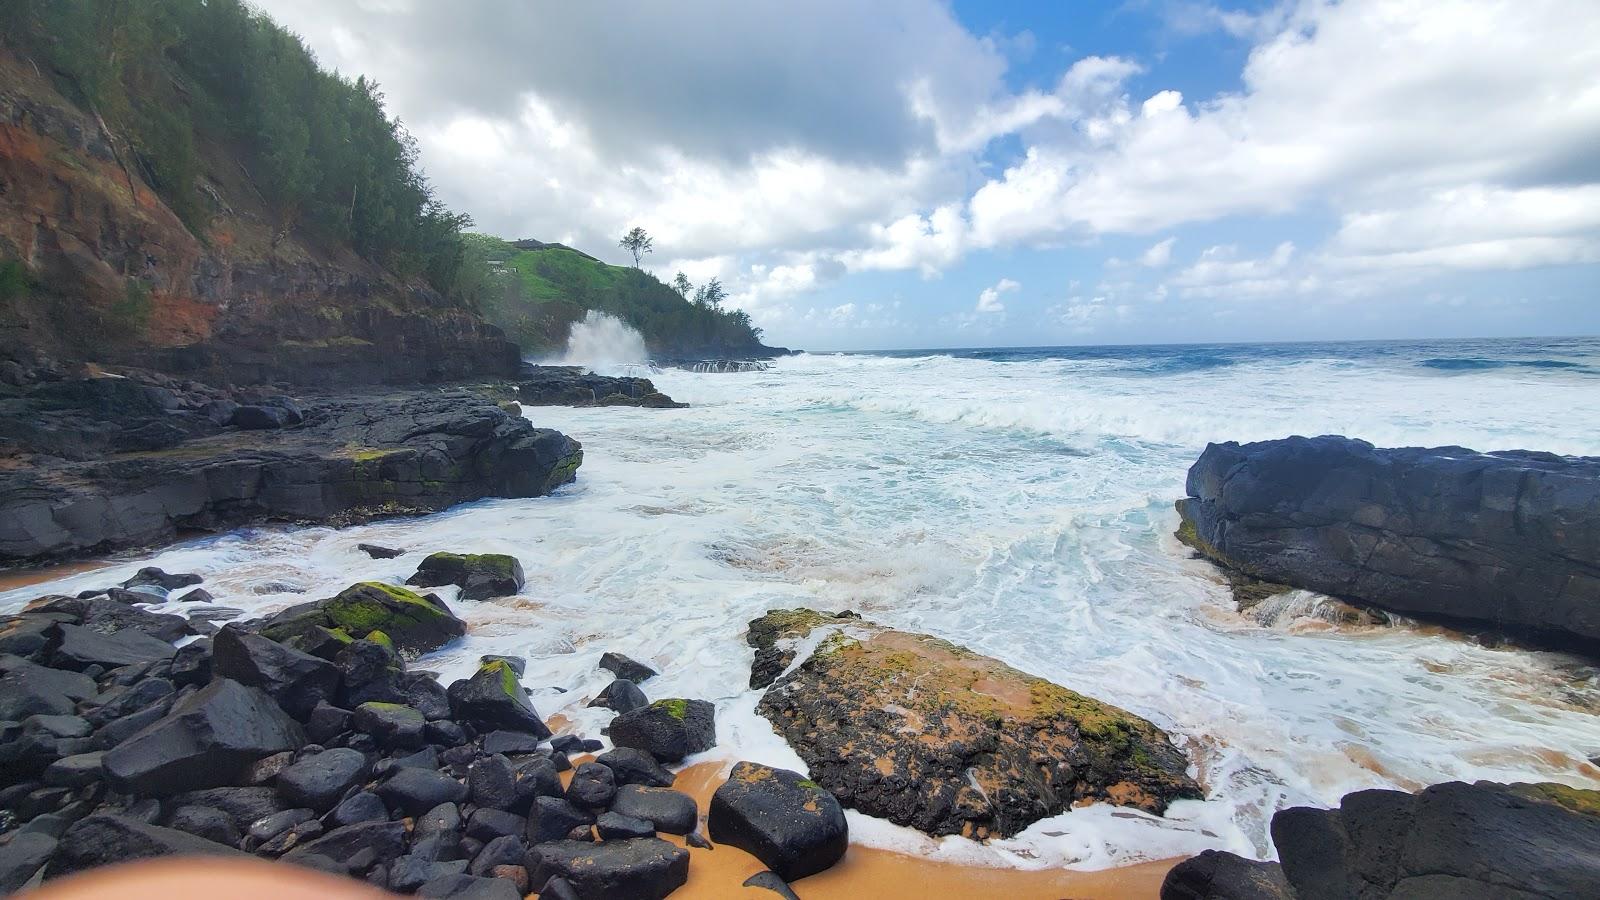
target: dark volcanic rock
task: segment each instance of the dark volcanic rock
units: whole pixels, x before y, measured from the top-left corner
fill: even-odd
[[[216,675],[232,679],[248,686],[261,688],[293,716],[304,719],[317,704],[333,697],[339,683],[339,671],[329,662],[280,644],[263,636],[247,633],[232,626],[221,628],[213,638],[211,668]]]
[[[610,810],[619,814],[651,822],[658,831],[674,834],[688,834],[694,830],[698,820],[698,807],[693,797],[683,792],[664,788],[635,785],[621,785],[617,791]]]
[[[1593,896],[1600,881],[1600,792],[1578,790],[1556,784],[1447,783],[1433,785],[1414,795],[1394,791],[1370,790],[1345,795],[1336,811],[1296,807],[1275,814],[1271,830],[1286,879],[1299,900],[1331,900],[1348,897],[1449,899],[1471,897],[1543,898]]]
[[[521,900],[521,895],[513,882],[507,879],[491,877],[476,877],[465,874],[453,874],[438,877],[423,884],[417,891],[417,896],[434,900]]]
[[[321,656],[314,647],[323,642],[322,635],[333,634],[335,640],[347,643],[376,631],[383,632],[397,649],[420,653],[435,650],[465,634],[465,624],[444,604],[432,595],[422,595],[405,588],[381,582],[362,582],[344,590],[334,597],[289,608],[257,624],[255,629],[264,636]]]
[[[449,686],[448,694],[453,716],[482,730],[507,729],[529,733],[541,739],[549,738],[551,733],[530,703],[512,667],[502,659],[482,664],[471,678],[456,681]]]
[[[836,614],[822,613],[807,609],[773,610],[749,623],[746,643],[754,649],[754,656],[749,684],[751,688],[765,688],[771,685],[794,660],[796,653],[795,646],[801,638],[820,625],[845,625],[862,621],[858,614],[848,611]]]
[[[339,827],[295,848],[284,857],[285,861],[293,862],[308,856],[319,855],[338,861],[346,861],[367,850],[373,851],[378,859],[394,859],[404,851],[406,831],[404,823],[397,821],[382,822],[365,822]]]
[[[245,854],[233,848],[174,829],[161,827],[118,815],[96,814],[75,823],[66,831],[49,866],[48,875],[56,877],[103,865],[164,856],[187,855],[203,855],[246,858]]]
[[[45,667],[14,657],[0,659],[4,672],[0,677],[0,720],[15,722],[34,714],[63,715],[73,713],[76,701],[95,697],[97,692],[93,679],[79,673]]]
[[[487,844],[497,838],[509,835],[521,837],[526,831],[526,821],[524,817],[502,809],[479,807],[468,819],[464,832],[466,836],[483,842]]]
[[[649,666],[624,655],[611,652],[605,652],[598,663],[599,667],[611,672],[618,678],[637,684],[655,676],[659,673]]]
[[[437,552],[426,557],[406,583],[413,586],[428,587],[455,585],[461,588],[460,598],[470,600],[482,600],[514,595],[523,587],[524,573],[517,558],[504,554],[464,554]]]
[[[289,766],[278,775],[276,785],[279,795],[287,804],[325,811],[341,799],[350,788],[363,780],[369,769],[366,757],[358,751],[346,748],[335,748],[308,756]]]
[[[816,783],[794,772],[742,761],[734,767],[728,780],[714,792],[707,821],[712,840],[747,850],[785,880],[792,881],[828,869],[842,857],[848,845],[848,829],[842,808],[833,796]]]
[[[414,749],[422,746],[426,721],[419,711],[400,704],[376,702],[368,702],[360,705],[354,712],[352,723],[357,730],[373,736],[379,744],[387,748]]]
[[[615,782],[619,785],[634,784],[652,787],[671,787],[676,777],[658,763],[653,756],[644,751],[627,747],[619,747],[596,757],[595,762],[612,769]]]
[[[154,585],[169,591],[202,583],[203,579],[200,575],[191,573],[168,573],[158,567],[145,567],[138,570],[134,576],[122,583],[122,588],[132,588],[142,585]]]
[[[609,767],[593,762],[587,762],[577,767],[568,786],[565,796],[568,801],[582,808],[595,809],[603,809],[609,805],[616,794],[616,786],[613,773]]]
[[[651,822],[614,812],[607,812],[600,815],[596,822],[596,829],[601,840],[615,840],[648,837],[654,837],[656,829]]]
[[[591,825],[595,820],[592,815],[559,797],[540,796],[535,798],[527,819],[526,841],[530,845],[538,845],[546,842],[564,839],[574,828]]]
[[[1292,900],[1293,896],[1279,864],[1245,859],[1231,853],[1213,850],[1206,850],[1172,868],[1163,880],[1160,895],[1161,900]]]
[[[677,403],[658,391],[649,379],[633,377],[616,377],[591,374],[576,366],[528,366],[523,369],[522,382],[518,385],[517,400],[532,406],[631,406],[655,408],[682,408],[689,404]]]
[[[487,754],[530,754],[536,752],[541,741],[538,736],[518,731],[497,730],[489,733],[482,738],[482,749]]]
[[[230,847],[238,844],[242,836],[238,828],[227,813],[211,807],[183,806],[175,810],[169,818],[167,826]]]
[[[1600,476],[1600,459],[1523,451],[1480,453],[1459,447],[1378,449],[1363,441],[1327,435],[1244,444],[1211,444],[1188,472],[1187,498],[1177,503],[1183,522],[1178,536],[1208,558],[1251,577],[1313,590],[1409,615],[1508,634],[1545,646],[1576,649],[1600,657]]]
[[[48,862],[58,846],[57,838],[45,834],[35,833],[18,833],[9,842],[0,846],[0,895],[13,893],[21,888]]]
[[[166,716],[106,752],[102,761],[108,778],[115,789],[130,793],[163,795],[188,790],[237,783],[249,765],[262,757],[305,745],[302,729],[263,692],[220,677],[198,692],[177,703]]]
[[[535,846],[529,854],[532,885],[541,888],[550,878],[564,878],[582,900],[660,900],[687,882],[690,853],[658,838],[638,838],[598,843],[559,841]]]
[[[220,787],[189,791],[171,798],[171,802],[180,805],[193,805],[217,808],[229,814],[241,831],[246,831],[258,820],[282,811],[283,807],[272,787]]]
[[[58,641],[52,661],[56,667],[78,671],[97,665],[108,668],[148,663],[172,657],[176,651],[170,643],[135,630],[104,634],[83,626],[60,624],[55,627]]]
[[[359,791],[340,802],[331,813],[332,824],[339,826],[371,821],[382,821],[388,819],[388,811],[381,798],[369,791]]]
[[[469,790],[473,801],[478,807],[506,810],[516,806],[518,798],[516,769],[505,756],[496,754],[476,760],[469,765],[467,774]]]
[[[95,597],[85,602],[83,615],[80,624],[90,630],[109,635],[128,630],[135,631],[164,642],[171,643],[194,632],[188,620],[182,616],[153,613],[127,605],[106,597]]]
[[[409,816],[421,815],[444,803],[460,803],[468,798],[468,787],[446,774],[438,771],[407,767],[399,769],[376,789],[376,793],[392,808],[400,811]]]
[[[587,705],[591,707],[609,708],[619,713],[630,712],[648,705],[648,698],[634,682],[618,678],[606,687]]]
[[[1013,835],[1035,821],[1084,802],[1104,801],[1161,814],[1172,799],[1201,797],[1198,787],[1185,773],[1187,762],[1162,731],[1144,719],[936,638],[802,610],[772,611],[751,625],[750,635],[774,642],[797,639],[824,625],[836,632],[822,638],[811,655],[770,687],[756,707],[806,762],[812,778],[846,806],[936,835],[959,834],[980,839]]]
[[[402,549],[395,549],[368,543],[358,543],[357,549],[367,554],[372,559],[389,559],[403,555],[406,551]]]
[[[708,750],[716,744],[713,704],[703,700],[665,699],[640,709],[620,715],[611,723],[609,735],[616,746],[636,748],[648,752],[658,760],[667,763],[679,762],[690,754]]]
[[[297,428],[246,432],[219,430],[208,422],[192,440],[184,432],[159,447],[77,460],[36,455],[34,464],[0,471],[0,561],[19,562],[167,542],[180,530],[220,530],[260,521],[348,523],[380,516],[428,512],[483,497],[538,497],[573,479],[582,457],[580,444],[557,432],[535,427],[476,394],[458,392],[349,396],[320,403]]]

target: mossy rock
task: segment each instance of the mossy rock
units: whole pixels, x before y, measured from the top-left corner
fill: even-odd
[[[752,622],[751,633],[769,652],[794,643],[819,627],[835,628],[805,660],[771,686],[757,707],[809,766],[812,778],[848,806],[937,836],[957,834],[980,839],[1013,835],[1035,821],[1085,802],[1110,802],[1160,814],[1173,799],[1200,797],[1198,786],[1186,775],[1187,762],[1159,728],[1134,714],[934,637],[891,630],[859,619],[783,609]]]
[[[349,643],[354,635],[369,635],[377,631],[390,649],[419,653],[435,650],[464,635],[466,627],[443,603],[405,588],[380,582],[363,582],[346,589],[335,597],[290,608],[259,625],[258,632],[270,639],[303,645],[309,639]]]
[[[446,689],[454,719],[469,723],[483,731],[505,729],[532,734],[543,741],[552,734],[530,702],[512,665],[504,659],[491,659],[482,663],[472,677],[454,682]]]
[[[422,561],[416,573],[407,580],[407,584],[425,587],[456,585],[461,588],[461,599],[482,600],[515,595],[524,585],[523,571],[516,557],[504,554],[465,554],[438,552],[430,555]]]
[[[648,752],[660,763],[677,763],[689,755],[707,750],[716,745],[715,708],[710,702],[696,699],[668,698],[617,716],[610,725],[609,735],[616,747],[629,747]]]

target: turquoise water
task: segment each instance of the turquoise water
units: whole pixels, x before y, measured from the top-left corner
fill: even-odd
[[[361,540],[413,549],[513,552],[529,575],[521,598],[453,604],[473,627],[467,641],[423,661],[453,679],[483,652],[524,653],[540,712],[566,716],[572,730],[596,736],[609,714],[582,704],[609,679],[594,664],[605,649],[652,661],[664,674],[646,685],[651,696],[703,697],[717,701],[720,746],[702,758],[752,758],[801,767],[753,710],[743,624],[770,607],[854,608],[870,618],[948,638],[1152,719],[1188,754],[1208,799],[1177,804],[1164,820],[1101,805],[1050,818],[1012,840],[981,846],[955,838],[937,842],[851,814],[855,839],[950,858],[1007,865],[1100,867],[1217,847],[1267,857],[1270,813],[1289,804],[1333,804],[1348,790],[1459,779],[1552,780],[1599,788],[1600,674],[1569,656],[1482,647],[1437,628],[1339,628],[1321,618],[1318,598],[1302,595],[1253,617],[1237,613],[1219,576],[1171,538],[1186,470],[1208,441],[1342,432],[1384,445],[1453,445],[1600,455],[1600,340],[1557,340],[974,350],[795,356],[755,374],[650,373],[665,392],[694,406],[684,410],[528,409],[529,418],[582,439],[587,457],[577,483],[546,499],[479,502],[435,516],[348,529],[252,529],[128,558],[114,568],[0,596],[10,608],[41,592],[102,586],[145,564],[201,572],[220,603],[262,612],[333,592],[360,578],[403,578],[415,570],[416,554],[375,562],[354,549]]]

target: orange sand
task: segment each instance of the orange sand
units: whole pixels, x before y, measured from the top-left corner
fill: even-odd
[[[90,571],[106,568],[112,564],[102,561],[84,561],[37,568],[16,569],[7,571],[0,571],[0,592],[16,589]]]

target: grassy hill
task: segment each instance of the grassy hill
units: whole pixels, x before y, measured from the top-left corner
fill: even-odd
[[[649,273],[631,267],[610,265],[568,247],[524,242],[512,243],[489,235],[467,235],[468,261],[482,272],[483,284],[475,291],[485,318],[504,329],[527,352],[552,351],[564,346],[570,327],[592,309],[618,317],[642,333],[651,352],[659,357],[755,357],[772,355],[760,342],[760,333],[742,310],[723,310],[693,303]]]

